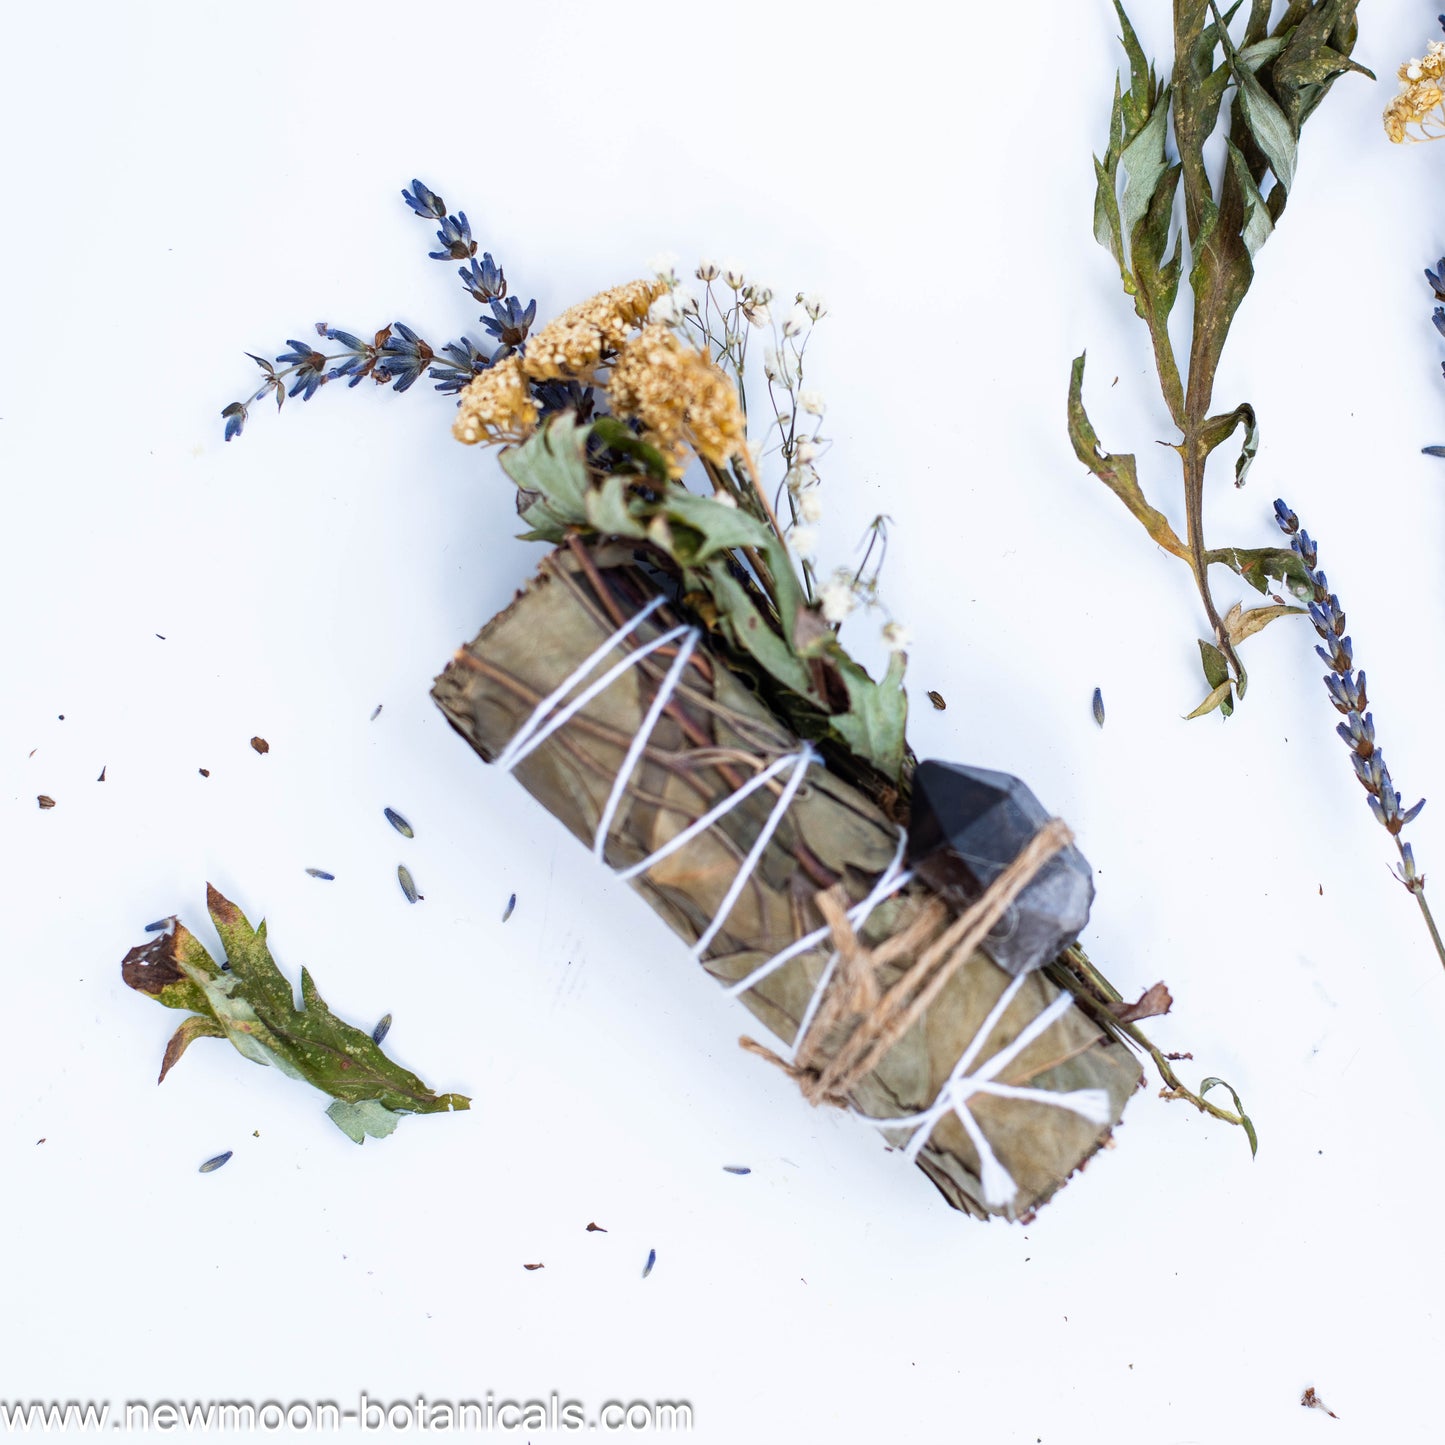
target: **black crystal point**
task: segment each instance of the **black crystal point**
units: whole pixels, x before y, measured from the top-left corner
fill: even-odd
[[[1006,773],[927,760],[918,766],[913,777],[908,862],[914,871],[960,913],[972,904],[1024,847],[1050,816],[1024,782]],[[983,945],[987,952],[1008,973],[1015,977],[1044,965],[1075,940],[1086,923],[1094,893],[1091,866],[1071,844],[1049,859],[1010,907]]]

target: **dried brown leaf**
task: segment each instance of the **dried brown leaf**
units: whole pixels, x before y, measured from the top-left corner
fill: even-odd
[[[1147,989],[1135,1003],[1113,1002],[1108,1005],[1110,1013],[1121,1022],[1132,1023],[1142,1019],[1166,1014],[1172,1006],[1173,999],[1166,985],[1161,981]]]

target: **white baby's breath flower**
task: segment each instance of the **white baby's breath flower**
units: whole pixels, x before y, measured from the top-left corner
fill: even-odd
[[[770,305],[774,295],[772,288],[756,283],[750,283],[744,289],[745,298],[759,304],[766,306]]]
[[[801,466],[810,467],[819,454],[819,446],[809,438],[802,438],[795,443],[793,455],[796,464]]]
[[[810,320],[817,321],[827,313],[826,299],[821,293],[814,291],[799,297],[799,301]]]
[[[696,296],[690,291],[679,286],[673,293],[677,300],[680,310],[686,315],[697,316],[699,312],[699,306]]]
[[[791,390],[794,382],[789,360],[786,354],[770,345],[764,349],[763,365],[766,378]]]
[[[735,259],[730,259],[723,262],[723,278],[726,285],[734,291],[740,290],[744,284],[744,275],[741,263]]]
[[[799,518],[806,524],[815,524],[822,520],[823,508],[820,488],[812,486],[799,493],[796,504]]]
[[[845,572],[834,575],[832,580],[822,586],[819,592],[819,603],[824,619],[835,626],[844,621],[854,608],[856,599],[849,575]]]
[[[912,641],[911,631],[903,625],[895,621],[890,621],[882,627],[882,637],[886,647],[890,652],[899,653],[906,652]]]
[[[1412,59],[1407,62],[1405,69],[1405,78],[1411,81],[1417,81],[1421,79],[1423,75],[1423,70],[1419,59]]]
[[[760,327],[767,325],[771,318],[768,304],[751,299],[743,301],[741,308],[742,315],[751,326]]]
[[[648,312],[648,320],[652,323],[672,327],[680,325],[683,319],[683,309],[680,304],[676,292],[667,289],[651,303]]]
[[[800,306],[795,306],[784,321],[783,326],[783,334],[785,338],[790,338],[801,334],[807,327],[809,319],[806,311]]]
[[[717,263],[709,258],[703,258],[699,262],[695,273],[698,279],[704,282],[709,282],[717,278],[720,273],[720,269]]]
[[[674,252],[664,252],[656,255],[648,262],[648,270],[655,276],[671,285],[676,283],[676,267],[678,258]]]
[[[816,531],[812,528],[804,526],[793,526],[788,535],[788,539],[794,550],[800,557],[812,559],[816,554],[818,539]]]
[[[823,393],[816,389],[809,388],[801,391],[798,397],[798,403],[802,410],[816,416],[822,416],[826,410],[826,403]]]

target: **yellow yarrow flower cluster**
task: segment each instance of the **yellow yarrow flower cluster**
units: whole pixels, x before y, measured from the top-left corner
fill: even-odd
[[[453,424],[453,433],[457,440],[470,445],[482,442],[521,442],[536,428],[539,414],[531,395],[521,356],[512,355],[501,360],[473,379],[461,393],[459,408]]]
[[[645,321],[650,304],[665,288],[661,282],[638,280],[609,289],[565,311],[528,339],[525,354],[506,357],[473,379],[462,392],[452,433],[465,444],[520,442],[534,431],[540,416],[530,394],[529,382],[556,379],[592,380],[600,365],[609,360]]]
[[[1411,59],[1402,64],[1397,72],[1402,86],[1400,93],[1390,102],[1382,116],[1388,138],[1395,143],[1432,139],[1445,135],[1445,90],[1441,83],[1445,78],[1445,42],[1437,41],[1431,43],[1423,57]]]
[[[637,419],[643,424],[645,439],[664,453],[675,476],[683,475],[689,449],[715,465],[724,466],[735,456],[746,454],[746,426],[735,384],[700,351],[690,346],[668,327],[653,323],[625,343],[619,351],[606,384],[613,414]]]
[[[609,289],[567,310],[529,338],[524,365],[528,375],[538,380],[557,379],[589,379],[603,359],[620,348],[628,336],[644,323],[651,303],[665,288],[661,282],[639,280]]]

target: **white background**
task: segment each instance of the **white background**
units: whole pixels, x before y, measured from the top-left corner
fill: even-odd
[[[1070,357],[1089,347],[1088,404],[1106,446],[1138,452],[1144,484],[1183,528],[1169,437],[1142,329],[1091,229],[1093,178],[1118,53],[1104,3],[1035,6],[192,6],[29,6],[8,18],[0,449],[7,489],[3,590],[4,1249],[3,1398],[527,1398],[690,1400],[701,1440],[1412,1441],[1439,1437],[1442,976],[1337,739],[1306,626],[1283,623],[1247,645],[1253,686],[1235,720],[1180,721],[1200,697],[1193,584],[1071,456],[1063,418]],[[833,306],[808,353],[829,410],[827,556],[844,562],[875,511],[895,518],[885,596],[910,626],[916,750],[1017,772],[1076,828],[1101,884],[1086,943],[1126,993],[1166,978],[1178,1002],[1155,1035],[1238,1086],[1261,1131],[1257,1162],[1239,1133],[1141,1091],[1108,1151],[1029,1227],[970,1223],[860,1126],[808,1108],[784,1079],[735,1047],[750,1018],[684,962],[672,935],[506,778],[492,775],[449,730],[426,695],[431,678],[534,566],[494,459],[452,442],[445,398],[333,386],[223,445],[219,409],[256,380],[244,349],[273,355],[321,318],[361,333],[402,318],[439,342],[474,326],[475,308],[397,193],[417,173],[458,208],[542,316],[639,272],[656,251],[738,257],[782,295],[818,287]],[[1264,444],[1247,489],[1235,492],[1223,453],[1207,505],[1213,542],[1270,543],[1272,497],[1291,499],[1347,609],[1392,770],[1408,797],[1441,792],[1442,467],[1417,449],[1445,438],[1445,394],[1422,268],[1437,255],[1442,149],[1388,147],[1377,123],[1397,63],[1432,37],[1433,7],[1366,5],[1358,57],[1386,79],[1342,81],[1305,132],[1297,189],[1229,343],[1215,401],[1257,406]],[[305,1087],[202,1042],[159,1090],[153,1080],[173,1016],[123,988],[117,964],[147,921],[175,911],[204,937],[207,878],[269,927],[283,967],[310,966],[333,1007],[363,1024],[393,1012],[392,1050],[435,1086],[473,1095],[470,1114],[407,1120],[389,1141],[349,1144]],[[1445,796],[1412,829],[1422,865],[1445,867]],[[1135,23],[1162,54],[1168,6],[1140,0]],[[408,907],[394,879],[405,859],[427,899]],[[413,820],[413,843],[386,827],[384,804]],[[1299,1408],[1311,1383],[1342,1418]]]

